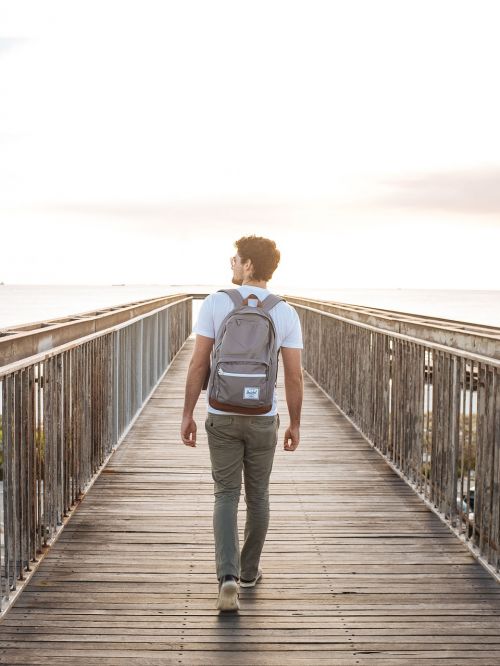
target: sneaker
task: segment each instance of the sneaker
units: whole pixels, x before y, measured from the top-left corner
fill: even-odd
[[[259,580],[262,576],[262,571],[263,570],[259,569],[255,578],[250,580],[240,579],[240,586],[244,588],[247,588],[254,587]]]
[[[224,575],[219,582],[219,594],[216,608],[220,611],[237,611],[239,608],[238,593],[238,585],[236,577],[231,575]]]

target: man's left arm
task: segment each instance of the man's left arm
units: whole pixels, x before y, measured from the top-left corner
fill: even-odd
[[[281,353],[283,361],[286,399],[290,420],[290,426],[285,430],[284,443],[284,449],[287,451],[294,451],[299,444],[300,438],[300,422],[303,397],[303,378],[300,348],[289,348],[281,347]]]
[[[186,380],[184,408],[181,429],[181,436],[184,444],[192,447],[196,446],[196,439],[197,427],[193,417],[194,410],[203,386],[204,381],[210,364],[210,355],[215,340],[201,335],[197,335],[193,352],[190,362]]]

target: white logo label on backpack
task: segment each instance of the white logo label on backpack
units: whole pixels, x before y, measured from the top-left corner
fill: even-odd
[[[246,400],[258,400],[259,398],[260,388],[258,387],[245,387],[244,390],[243,394],[243,398]]]

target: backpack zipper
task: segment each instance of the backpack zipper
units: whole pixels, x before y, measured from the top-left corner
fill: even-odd
[[[219,368],[218,370],[218,374],[224,376],[231,376],[235,377],[252,378],[252,377],[259,378],[264,378],[268,375],[264,374],[257,374],[239,373],[227,372]]]

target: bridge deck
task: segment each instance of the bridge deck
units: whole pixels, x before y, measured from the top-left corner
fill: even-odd
[[[217,585],[214,572],[211,511],[213,499],[208,453],[203,428],[204,402],[199,403],[200,446],[193,450],[181,446],[178,434],[184,379],[192,342],[187,343],[128,436],[78,508],[59,539],[0,625],[0,664],[177,664],[184,665],[365,664],[500,664],[500,587],[312,383],[306,380],[302,444],[293,455],[278,447],[273,474],[271,526],[263,556],[264,578],[254,590],[242,590],[240,615],[220,616],[215,609]],[[243,527],[244,503],[242,499],[239,526]]]

